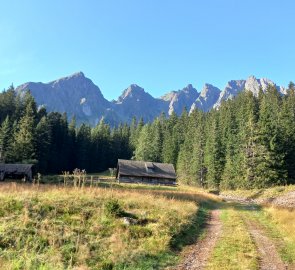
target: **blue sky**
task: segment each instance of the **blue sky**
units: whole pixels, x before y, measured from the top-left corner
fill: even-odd
[[[281,85],[287,85],[290,80],[294,81],[295,45],[295,1],[237,0],[115,0],[43,0],[10,1],[0,0],[0,89],[6,88],[13,82],[15,86],[28,81],[38,81],[47,82],[81,70],[98,85],[106,98],[110,99],[118,97],[122,91],[132,83],[137,83],[154,96],[160,96],[170,90],[181,89],[190,82],[200,91],[204,83],[211,83],[222,89],[228,80],[246,78],[250,75],[269,78]]]

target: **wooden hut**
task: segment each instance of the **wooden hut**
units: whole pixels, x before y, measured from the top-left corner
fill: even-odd
[[[2,181],[7,177],[15,177],[20,178],[18,177],[23,177],[27,180],[32,181],[33,174],[32,170],[33,166],[33,164],[6,164],[5,161],[5,157],[3,154],[3,147],[4,146],[0,145],[0,181]]]
[[[134,183],[156,184],[167,185],[176,185],[176,175],[174,167],[172,164],[151,162],[140,161],[128,160],[119,159],[118,161],[116,177],[119,182]]]
[[[32,181],[32,170],[33,164],[12,164],[0,163],[0,180],[2,181],[7,177],[25,177],[26,179],[27,180]]]

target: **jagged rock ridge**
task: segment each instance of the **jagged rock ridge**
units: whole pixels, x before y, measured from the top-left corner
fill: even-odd
[[[205,84],[205,85],[202,90],[200,95],[199,96],[192,105],[190,111],[192,111],[197,108],[206,112],[212,109],[214,105],[217,101],[221,92],[222,91],[218,88],[210,84]]]
[[[195,100],[199,97],[200,93],[191,85],[193,84],[188,84],[186,87],[181,90],[176,91],[172,91],[168,93],[161,97],[162,100],[170,102],[169,103],[168,114],[170,115],[174,112],[179,115],[184,109],[185,108],[189,111],[191,107]]]
[[[266,78],[258,79],[251,75],[247,80],[233,80],[229,81],[223,91],[216,87],[210,84],[205,84],[200,94],[191,84],[178,91],[172,91],[159,98],[154,98],[141,87],[135,84],[131,84],[121,95],[117,100],[111,102],[105,99],[98,86],[97,86],[81,72],[47,83],[39,83],[30,82],[23,84],[16,88],[17,93],[21,95],[29,89],[36,100],[38,106],[44,106],[49,112],[54,111],[62,113],[66,112],[69,118],[75,116],[78,123],[87,123],[94,126],[102,119],[113,126],[123,122],[131,123],[133,116],[138,119],[142,117],[145,121],[151,121],[163,112],[167,115],[171,115],[174,112],[179,115],[185,107],[190,112],[197,108],[206,112],[214,108],[218,108],[223,101],[231,99],[245,89],[252,92],[257,96],[260,88],[265,91],[269,85],[275,86],[280,93],[285,94],[287,89],[278,85]]]

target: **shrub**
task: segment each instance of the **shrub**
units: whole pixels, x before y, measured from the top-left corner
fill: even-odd
[[[110,216],[117,217],[121,216],[124,212],[118,200],[113,198],[108,200],[107,200],[105,204],[105,211],[106,215]]]

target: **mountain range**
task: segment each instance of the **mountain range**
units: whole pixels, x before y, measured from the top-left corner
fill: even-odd
[[[190,112],[196,108],[200,109],[206,112],[214,108],[216,109],[220,106],[222,102],[233,98],[240,92],[245,90],[250,91],[257,95],[260,88],[265,91],[269,85],[275,86],[280,93],[285,94],[286,90],[283,86],[278,86],[270,80],[264,78],[258,79],[252,75],[245,80],[232,80],[227,83],[226,87],[222,90],[210,84],[205,84],[200,93],[190,84],[178,91],[172,91],[158,98],[153,97],[141,87],[135,84],[131,84],[128,88],[124,90],[117,100],[109,101],[105,99],[100,89],[88,78],[82,72],[78,72],[69,76],[58,79],[48,83],[34,82],[29,82],[21,85],[16,88],[16,92],[22,96],[28,89],[34,97],[39,107],[45,107],[48,112],[56,111],[62,113],[66,112],[69,118],[75,116],[78,124],[85,123],[95,126],[102,119],[111,125],[115,125],[125,122],[130,123],[134,116],[138,119],[142,117],[145,122],[151,121],[163,112],[167,115],[171,115],[174,112],[179,115],[185,107]]]

